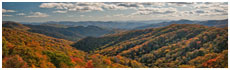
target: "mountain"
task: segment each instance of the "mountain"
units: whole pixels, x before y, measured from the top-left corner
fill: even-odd
[[[129,31],[118,34],[115,34],[97,38],[92,37],[88,37],[80,40],[72,45],[74,47],[78,49],[86,52],[95,53],[107,56],[121,56],[135,60],[142,63],[147,66],[150,67],[171,68],[171,67],[175,68],[182,67],[182,68],[189,67],[198,67],[196,68],[205,67],[216,67],[220,68],[224,67],[228,67],[228,63],[226,62],[228,59],[228,31],[227,27],[223,28],[210,27],[197,24],[171,24],[171,25],[164,27],[157,28],[153,28],[141,30]]]
[[[43,26],[48,26],[60,28],[67,28],[72,26],[68,26],[61,24],[39,24]]]
[[[26,30],[14,29],[16,28],[3,27],[2,32],[3,30],[2,41],[2,64],[3,68],[56,68],[54,67],[61,68],[108,68],[106,67],[113,68],[126,68],[130,67],[134,68],[139,67],[137,68],[142,68],[147,67],[142,64],[134,60],[120,56],[117,56],[109,57],[98,54],[89,54],[85,52],[76,49],[70,46],[73,42],[61,39],[45,36],[46,35],[30,32]]]
[[[58,39],[57,39],[45,36],[40,34],[28,32],[24,30],[20,30],[16,29],[8,28],[3,27],[3,51],[3,63],[2,63],[4,68],[21,67],[64,67],[68,67],[73,65],[75,64],[71,62],[70,56],[77,57],[82,60],[84,60],[80,58],[83,58],[85,53],[81,51],[75,49],[68,45],[72,43],[74,43],[69,41]],[[60,66],[60,64],[63,64],[63,66]],[[74,53],[74,52],[78,52],[79,53]]]
[[[105,68],[130,68],[143,68],[147,67],[152,68],[215,68],[228,68],[228,27],[218,28],[217,25],[223,26],[222,23],[226,21],[226,20],[216,22],[206,21],[206,24],[202,21],[204,25],[196,24],[193,23],[189,24],[183,24],[182,22],[192,22],[194,21],[183,20],[180,24],[171,24],[167,26],[155,28],[151,28],[140,30],[122,30],[118,32],[114,33],[107,33],[108,30],[97,26],[89,25],[88,26],[56,27],[56,25],[34,25],[22,24],[8,21],[3,23],[2,32],[2,62],[3,68],[26,68],[30,67],[43,68],[51,68],[55,67],[62,68]],[[208,25],[213,26],[217,27],[209,27]]]
[[[103,28],[118,29],[132,29],[139,26],[143,26],[148,24],[151,22],[133,22],[129,21],[125,22],[126,21],[122,22],[121,20],[121,22],[117,21],[81,21],[77,22],[69,21],[61,21],[59,22],[52,21],[48,22],[44,22],[38,23],[39,22],[34,23],[30,23],[22,22],[22,24],[29,24],[38,25],[47,24],[45,25],[49,24],[47,25],[52,24],[59,24],[67,26],[90,26],[88,25],[97,26]],[[159,20],[158,22],[160,22]]]
[[[160,23],[152,24],[147,25],[134,28],[135,29],[139,29],[154,28],[167,26],[171,24],[199,24],[207,26],[222,27],[224,27],[228,25],[228,19],[220,20],[214,20],[200,21],[194,21],[183,19],[176,21],[164,22]]]
[[[15,29],[27,30],[31,28],[25,26],[22,24],[16,22],[8,21],[3,21],[2,23],[2,27],[5,27]]]
[[[27,31],[34,32],[34,33],[38,33],[53,37],[57,38],[64,39],[72,41],[75,41],[88,36],[97,37],[112,33],[114,33],[114,31],[108,29],[102,28],[95,26],[90,26],[92,25],[88,26],[84,27],[85,26],[68,27],[56,27],[52,25],[38,25],[20,24],[16,22],[3,22],[3,27],[11,28],[16,27],[20,29],[27,29]],[[60,24],[59,26],[61,26]]]
[[[212,20],[200,22],[199,24],[209,26],[211,26],[223,28],[228,26],[228,19],[224,19],[226,20]]]

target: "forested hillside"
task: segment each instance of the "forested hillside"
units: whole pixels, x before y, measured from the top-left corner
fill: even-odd
[[[138,62],[135,60],[129,59],[121,56],[117,56],[109,57],[98,54],[89,54],[82,51],[76,49],[70,46],[73,42],[61,39],[58,39],[46,36],[41,34],[29,32],[26,30],[21,30],[17,27],[11,28],[7,28],[3,27],[3,33],[2,40],[3,45],[2,50],[3,51],[2,58],[3,56],[2,62],[3,68],[28,68],[33,67],[40,68],[56,68],[54,67],[61,68],[75,68],[73,67],[80,68],[108,68],[106,67],[114,68],[112,67],[117,68],[138,67],[147,67],[142,64]]]
[[[73,27],[63,28],[63,31],[58,28],[46,26],[39,25],[23,25],[18,23],[12,22],[3,23],[3,34],[2,38],[3,48],[3,58],[2,63],[4,68],[22,68],[33,67],[48,68],[52,67],[65,68],[74,68],[72,67],[81,68],[79,67],[88,68],[107,68],[105,67],[114,68],[124,68],[128,67],[137,68],[149,67],[158,68],[166,68],[170,67],[177,68],[195,67],[198,68],[202,67],[215,68],[219,68],[228,67],[228,62],[226,62],[228,59],[228,31],[227,27],[223,28],[210,27],[196,24],[173,24],[165,27],[145,29],[143,30],[136,30],[121,32],[114,34],[107,35],[102,37],[88,37],[81,39],[76,42],[66,40],[62,39],[53,38],[53,36],[46,35],[47,33],[56,34],[64,32],[68,30],[65,34],[69,34],[71,30],[73,31],[80,32],[86,36],[88,34],[84,34],[85,28],[93,30],[92,32],[96,31],[100,31],[96,26],[80,27]],[[47,31],[45,34],[36,32],[30,30],[37,30],[41,32]]]
[[[159,28],[155,28],[142,30],[131,31],[107,36],[98,38],[89,37],[81,40],[72,45],[75,47],[81,50],[92,53],[97,53],[102,55],[111,56],[121,56],[139,61],[149,67],[227,67],[228,65],[227,61],[228,59],[227,55],[228,53],[228,32],[227,28],[223,28],[209,27],[196,24],[173,24],[168,26]]]

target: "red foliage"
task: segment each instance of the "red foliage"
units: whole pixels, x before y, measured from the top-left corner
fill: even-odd
[[[200,41],[195,42],[198,44],[199,44],[202,42]]]
[[[80,58],[76,57],[71,57],[72,62],[78,62],[82,63],[84,61]]]
[[[86,68],[93,68],[93,63],[92,62],[94,61],[90,60],[86,63]]]
[[[212,59],[211,59],[201,65],[205,66],[203,67],[212,67],[214,65],[213,62],[216,62],[216,58]]]

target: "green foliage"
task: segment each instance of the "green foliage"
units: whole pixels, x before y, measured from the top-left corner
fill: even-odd
[[[73,66],[73,63],[71,63],[71,59],[67,56],[65,54],[56,52],[44,51],[43,54],[47,55],[50,59],[50,61],[57,67],[59,68],[64,65],[62,65],[63,63],[66,64],[68,66]]]

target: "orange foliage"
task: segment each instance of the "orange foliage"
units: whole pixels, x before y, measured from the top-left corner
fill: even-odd
[[[7,43],[7,47],[12,48],[15,46],[10,43]]]
[[[36,68],[36,67],[33,63],[31,66],[32,68]]]
[[[3,68],[24,68],[28,67],[27,63],[18,55],[14,55],[16,56],[5,57],[2,62],[3,62],[2,65],[3,63]]]
[[[94,61],[90,60],[86,63],[86,68],[93,68],[93,63],[92,62]]]
[[[84,61],[80,58],[76,57],[71,57],[72,62],[77,62],[82,63]]]
[[[115,56],[119,59],[121,59],[123,57],[119,55]]]
[[[213,62],[216,62],[216,58],[212,59],[211,59],[201,65],[205,66],[203,67],[209,67],[213,66]]]
[[[105,59],[104,62],[105,60],[106,64],[110,65],[111,63],[110,59]]]

